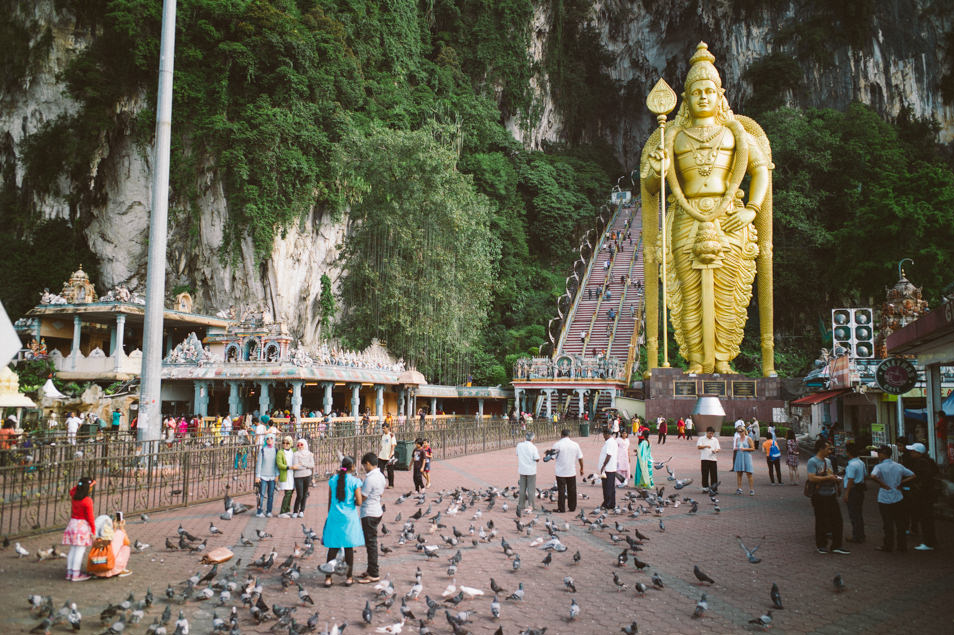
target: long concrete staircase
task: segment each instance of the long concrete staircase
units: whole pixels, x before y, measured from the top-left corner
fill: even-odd
[[[639,206],[620,206],[600,239],[596,252],[589,265],[557,347],[557,356],[565,355],[595,358],[600,355],[627,362],[627,370],[630,374],[636,361],[637,332],[643,312],[643,247],[641,237],[641,212]],[[559,407],[569,416],[578,416],[578,400],[568,397]],[[609,396],[603,391],[597,404],[598,409],[609,405]]]

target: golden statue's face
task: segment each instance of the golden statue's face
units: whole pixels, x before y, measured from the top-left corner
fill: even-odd
[[[718,88],[712,80],[699,80],[692,84],[686,97],[691,115],[694,117],[710,117],[716,115],[720,93]]]

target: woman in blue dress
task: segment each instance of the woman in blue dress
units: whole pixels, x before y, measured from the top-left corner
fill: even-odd
[[[354,475],[354,460],[346,455],[342,460],[339,470],[329,481],[329,497],[328,514],[322,536],[322,544],[328,548],[327,562],[335,559],[340,549],[344,549],[347,570],[345,586],[353,585],[352,571],[353,567],[354,547],[359,547],[365,544],[359,516],[359,509],[363,501],[361,489],[362,481]],[[332,584],[332,575],[326,575],[324,586],[329,588]]]
[[[749,494],[754,496],[752,452],[756,449],[752,438],[743,425],[738,428],[738,434],[734,441],[734,447],[735,455],[733,469],[737,475],[737,495],[742,495],[742,473],[746,472],[750,490]]]

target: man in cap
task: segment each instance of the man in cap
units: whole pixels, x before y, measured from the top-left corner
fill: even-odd
[[[618,463],[618,445],[609,428],[604,426],[602,432],[604,443],[601,449],[598,461],[599,469],[599,474],[602,480],[603,498],[602,508],[612,511],[616,506],[615,496],[616,484],[616,474]]]
[[[905,446],[909,453],[909,458],[907,466],[915,474],[916,478],[911,484],[910,502],[908,507],[912,523],[912,533],[915,525],[920,528],[922,542],[913,548],[919,551],[934,551],[936,544],[933,509],[937,496],[937,490],[939,471],[937,465],[928,455],[926,446],[919,442]]]
[[[526,507],[528,502],[532,511],[534,504],[537,463],[541,459],[537,448],[532,442],[535,436],[533,432],[528,431],[523,442],[519,443],[516,447],[516,452],[518,460],[518,501],[517,510],[518,516]]]
[[[882,545],[875,548],[880,551],[891,552],[895,550],[902,552],[906,551],[906,519],[903,510],[903,495],[900,486],[916,479],[914,472],[891,459],[892,449],[887,445],[881,445],[877,451],[880,462],[872,471],[870,478],[879,485],[878,497],[879,511],[882,519],[884,536]]]

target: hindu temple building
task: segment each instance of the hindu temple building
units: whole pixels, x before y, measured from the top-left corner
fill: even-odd
[[[422,408],[427,414],[449,413],[482,415],[502,414],[511,391],[493,387],[431,385],[423,375],[392,356],[381,343],[375,341],[363,351],[351,351],[326,343],[311,351],[299,346],[283,322],[275,321],[264,307],[250,307],[238,313],[234,306],[213,316],[193,312],[192,296],[181,292],[164,312],[163,331],[165,346],[161,393],[163,414],[198,414],[205,416],[286,410],[300,418],[311,413],[337,411],[356,417],[367,411],[380,418],[387,414],[413,416]],[[49,358],[60,380],[103,384],[138,380],[141,372],[145,299],[121,286],[100,296],[81,266],[63,285],[59,293],[43,292],[40,303],[15,324],[23,345],[18,360]]]

